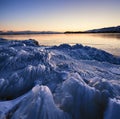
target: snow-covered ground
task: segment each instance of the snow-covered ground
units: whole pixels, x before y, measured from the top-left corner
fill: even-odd
[[[0,119],[120,119],[120,57],[116,57],[104,51],[94,48],[77,44],[73,46],[67,44],[63,44],[59,46],[50,46],[52,47],[40,46],[38,45],[37,41],[33,40],[17,41],[9,41],[4,39],[0,39]]]

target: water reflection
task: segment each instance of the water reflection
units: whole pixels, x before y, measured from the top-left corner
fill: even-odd
[[[97,34],[98,33],[94,34],[90,34],[93,36],[99,37],[97,36],[101,37],[114,38],[118,39],[119,41],[120,39],[120,33],[101,33]]]
[[[27,35],[0,35],[1,38],[3,38],[17,40],[34,39],[36,39],[39,43],[41,45],[45,45],[49,46],[62,44],[63,43],[67,43],[73,45],[77,43],[90,46],[102,49],[107,51],[115,55],[119,55],[120,57],[120,33],[103,33],[97,34],[97,33],[95,34],[37,34],[33,35],[35,34]]]

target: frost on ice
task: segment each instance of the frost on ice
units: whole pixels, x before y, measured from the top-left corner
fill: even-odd
[[[120,117],[119,112],[120,114],[120,57],[116,57],[104,51],[98,49],[85,46],[78,44],[71,46],[67,44],[63,44],[59,46],[54,46],[50,47],[42,46],[38,45],[37,41],[33,40],[15,41],[12,40],[0,39],[0,119],[119,119]]]

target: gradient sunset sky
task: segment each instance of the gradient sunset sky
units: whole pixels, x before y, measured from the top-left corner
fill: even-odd
[[[114,26],[120,25],[120,0],[0,0],[0,30],[9,31],[7,30],[19,31],[23,30],[42,31],[78,31],[89,30],[89,29],[105,27]]]

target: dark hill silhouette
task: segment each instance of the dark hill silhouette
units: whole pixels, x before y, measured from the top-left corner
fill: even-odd
[[[84,31],[67,31],[63,33],[67,34],[71,34],[82,33],[120,33],[120,26],[115,26],[117,27],[108,27],[97,29],[90,30]]]

